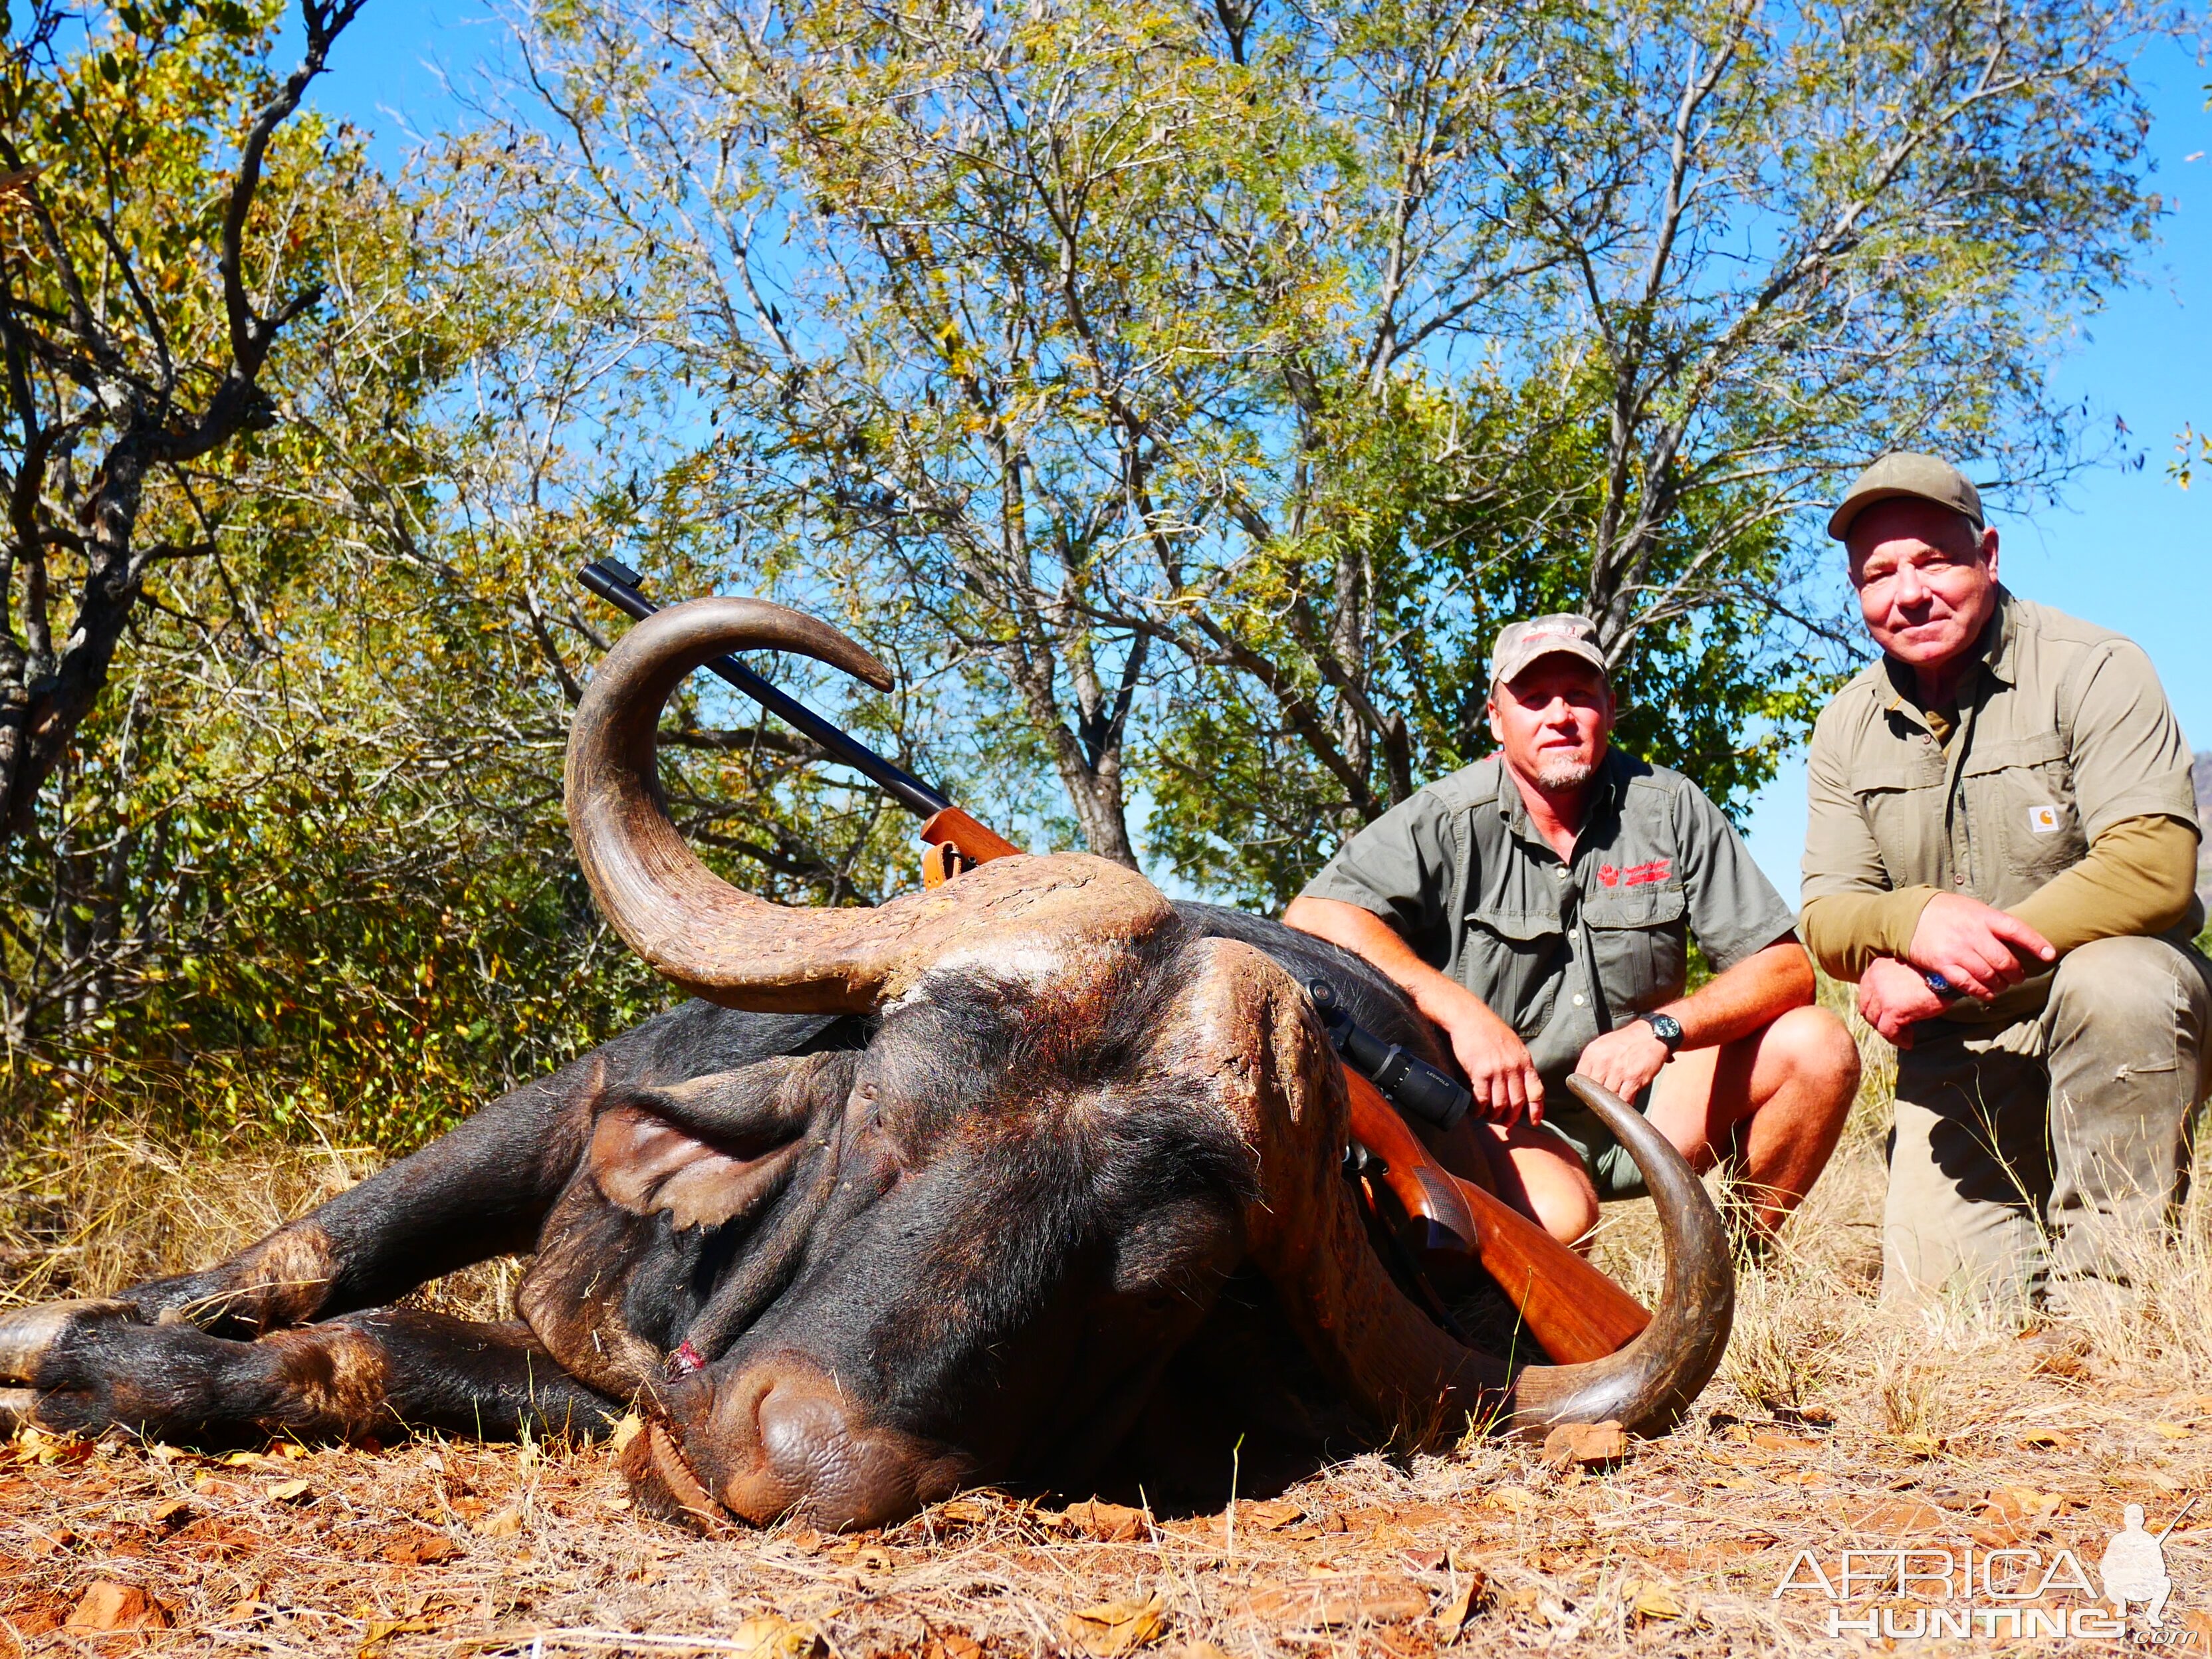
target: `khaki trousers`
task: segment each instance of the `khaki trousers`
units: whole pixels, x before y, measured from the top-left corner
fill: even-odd
[[[2045,1304],[2063,1313],[2128,1280],[2132,1267],[2163,1234],[2181,1188],[2187,1120],[2212,1089],[2212,963],[2164,939],[2134,936],[2092,941],[2062,959],[2041,1013],[1990,1031],[1929,1023],[1900,1054],[1883,1232],[1883,1301],[1904,1303],[1947,1292],[2014,1310]]]

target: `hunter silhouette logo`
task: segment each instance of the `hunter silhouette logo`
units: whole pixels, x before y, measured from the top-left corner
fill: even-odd
[[[2144,1603],[2145,1616],[2153,1629],[2160,1626],[2162,1612],[2173,1587],[2164,1562],[2163,1541],[2196,1501],[2194,1496],[2157,1535],[2144,1529],[2145,1511],[2140,1504],[2126,1505],[2124,1514],[2124,1529],[2112,1539],[2099,1563],[2106,1600],[2112,1604],[2116,1617],[2125,1620],[2129,1603]]]

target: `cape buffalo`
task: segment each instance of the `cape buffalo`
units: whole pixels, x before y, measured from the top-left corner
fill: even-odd
[[[577,713],[568,758],[568,811],[583,871],[613,927],[693,1000],[490,1104],[450,1133],[210,1270],[0,1318],[0,1416],[77,1433],[372,1435],[407,1425],[470,1433],[601,1432],[633,1407],[645,1420],[623,1459],[643,1505],[704,1527],[803,1510],[824,1527],[878,1524],[981,1479],[1073,1489],[1134,1476],[1155,1493],[1226,1478],[1238,1443],[1247,1485],[1265,1454],[1310,1458],[1349,1443],[1419,1444],[1485,1425],[1613,1419],[1647,1432],[1669,1425],[1711,1376],[1728,1336],[1732,1279],[1721,1224],[1689,1170],[1632,1109],[1599,1102],[1650,1177],[1668,1254],[1664,1291],[1650,1328],[1609,1360],[1516,1368],[1462,1343],[1392,1278],[1345,1178],[1346,1087],[1303,984],[1326,975],[1364,1024],[1445,1064],[1434,1037],[1395,988],[1352,957],[1269,922],[1167,900],[1138,874],[1088,855],[1010,856],[876,908],[789,909],[733,890],[695,860],[671,824],[654,770],[655,728],[665,698],[690,669],[730,649],[796,650],[885,686],[876,660],[820,622],[764,602],[720,598],[674,607],[635,628],[604,661]],[[504,1252],[531,1252],[514,1323],[473,1323],[398,1304],[424,1280]]]

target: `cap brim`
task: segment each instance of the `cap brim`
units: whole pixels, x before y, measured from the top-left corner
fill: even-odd
[[[1878,486],[1845,498],[1835,509],[1826,525],[1829,536],[1838,542],[1845,540],[1850,525],[1869,507],[1886,501],[1905,498],[1921,500],[1966,518],[1978,528],[1983,526],[1983,520],[1954,503],[1921,490],[1899,486]]]
[[[1556,655],[1567,655],[1587,664],[1609,682],[1609,671],[1602,655],[1595,646],[1581,641],[1563,641],[1546,645],[1512,665],[1509,673],[1492,673],[1492,686],[1516,678],[1546,658]]]

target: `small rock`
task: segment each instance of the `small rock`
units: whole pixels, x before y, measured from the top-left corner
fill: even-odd
[[[65,1621],[65,1629],[106,1632],[170,1628],[170,1620],[165,1609],[142,1588],[102,1580],[91,1585]]]

